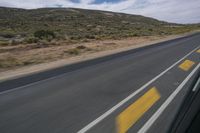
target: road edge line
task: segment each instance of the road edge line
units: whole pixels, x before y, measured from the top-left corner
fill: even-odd
[[[173,100],[176,96],[182,89],[184,86],[190,79],[198,69],[199,67],[200,69],[200,62],[193,70],[183,81],[176,89],[167,99],[160,107],[143,126],[138,132],[139,133],[146,133],[148,130],[153,124],[162,113]]]

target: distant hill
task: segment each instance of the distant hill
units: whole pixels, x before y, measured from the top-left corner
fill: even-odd
[[[151,18],[138,15],[132,15],[128,14],[118,13],[103,11],[90,10],[69,8],[47,8],[28,10],[22,9],[8,8],[0,7],[0,39],[4,38],[17,38],[21,39],[34,37],[35,32],[42,30],[47,30],[55,34],[55,38],[58,39],[72,40],[91,39],[114,38],[128,37],[133,36],[138,36],[159,35],[174,34],[189,31],[199,26],[175,24],[161,21]]]

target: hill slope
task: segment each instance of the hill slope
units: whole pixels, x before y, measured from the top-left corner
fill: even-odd
[[[135,36],[154,35],[165,35],[184,32],[191,30],[191,26],[173,24],[142,16],[137,15],[133,15],[118,13],[90,10],[79,9],[67,8],[49,8],[29,10],[21,9],[8,8],[0,7],[0,39],[4,38],[14,38],[18,37],[22,40],[33,37],[35,32],[41,30],[48,30],[54,33],[57,39],[66,40],[72,40],[91,39],[114,38]]]
[[[128,49],[140,46],[144,46],[144,44],[150,44],[156,41],[172,37],[177,34],[186,32],[200,28],[198,25],[187,25],[173,24],[142,16],[101,11],[77,9],[71,8],[50,8],[29,10],[9,8],[0,7],[0,72],[14,68],[58,60],[63,59],[70,59],[70,58],[78,55],[83,58],[87,54],[89,58],[97,55],[91,55],[103,51],[116,50],[115,52],[122,48]]]

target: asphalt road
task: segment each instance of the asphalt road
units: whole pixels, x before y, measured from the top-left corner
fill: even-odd
[[[86,132],[97,133],[95,132],[104,133],[139,132],[162,133],[167,132],[185,96],[190,91],[190,86],[195,75],[198,71],[200,67],[200,34],[196,34],[189,36],[169,41],[138,49],[132,50],[118,54],[64,67],[4,82],[0,82],[0,133],[70,133],[77,132],[81,133]]]

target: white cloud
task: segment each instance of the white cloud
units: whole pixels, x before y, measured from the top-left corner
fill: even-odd
[[[132,11],[133,12],[137,12],[140,14],[141,14],[159,19],[172,22],[183,23],[196,23],[200,22],[200,1],[198,0],[189,0],[191,1],[185,0],[160,0],[162,1],[156,0],[148,0],[150,4],[144,8],[136,10],[132,9],[129,9],[128,12]]]
[[[95,0],[81,0],[77,3],[75,3],[69,0],[9,0],[0,0],[0,6],[13,7],[30,9],[34,8],[49,7],[54,7],[57,5],[62,5],[62,7],[69,7],[82,8],[89,9],[104,10],[108,11],[121,12],[133,14],[138,14],[151,17],[171,22],[182,23],[195,23],[200,22],[200,0],[193,0],[187,1],[189,0],[122,0],[119,2],[111,3],[113,2],[104,2],[100,4],[94,4]]]
[[[80,3],[83,4],[90,4],[96,1],[94,0],[80,0]]]

